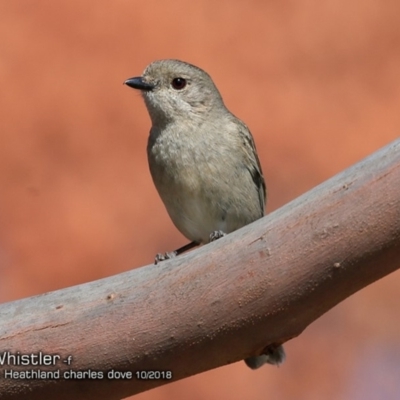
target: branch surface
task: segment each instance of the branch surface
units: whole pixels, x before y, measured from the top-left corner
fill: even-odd
[[[0,400],[55,398],[60,399],[119,399],[260,353],[268,344],[284,342],[298,335],[312,322],[353,293],[399,268],[400,264],[400,139],[262,219],[202,248],[157,265],[151,265],[104,279],[9,303],[0,305],[0,373]],[[49,366],[16,366],[1,362],[6,351],[23,354],[60,355],[60,360]],[[61,379],[4,379],[6,371],[30,371],[38,368],[42,371],[60,371]],[[172,371],[172,379],[137,379],[136,373],[142,371]],[[64,373],[71,371],[89,372],[98,377],[101,371],[105,379],[63,379]],[[106,379],[110,370],[133,373],[132,379]],[[64,362],[70,355],[73,359],[70,365]]]

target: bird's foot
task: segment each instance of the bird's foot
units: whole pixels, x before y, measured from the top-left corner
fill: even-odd
[[[209,236],[209,242],[212,242],[225,236],[226,234],[222,231],[220,230],[212,232]]]
[[[155,258],[154,264],[156,264],[156,265],[160,262],[166,260],[174,258],[177,256],[177,251],[171,251],[173,252],[159,253],[157,254]]]
[[[174,258],[179,255],[186,251],[191,249],[199,245],[199,243],[194,241],[185,245],[174,251],[165,253],[158,253],[155,258],[155,264],[157,264],[162,261]]]

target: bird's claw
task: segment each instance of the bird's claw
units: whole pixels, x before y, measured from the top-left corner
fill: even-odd
[[[209,236],[209,241],[212,242],[225,236],[226,234],[222,231],[220,230],[212,232]]]
[[[175,251],[171,252],[161,253],[159,253],[156,255],[154,263],[156,266],[159,262],[164,261],[170,259],[171,259],[177,256],[177,252]]]

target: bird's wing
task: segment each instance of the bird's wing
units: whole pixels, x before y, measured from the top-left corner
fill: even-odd
[[[261,165],[259,159],[253,138],[247,126],[243,122],[239,120],[239,131],[240,137],[243,143],[243,147],[246,157],[250,163],[246,163],[253,180],[257,187],[258,188],[260,204],[262,210],[264,215],[265,210],[266,196],[266,186],[262,171]]]

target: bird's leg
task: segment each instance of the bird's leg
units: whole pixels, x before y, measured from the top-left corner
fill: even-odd
[[[162,261],[166,260],[171,259],[199,245],[200,244],[194,241],[189,243],[174,251],[170,252],[162,253],[158,253],[155,258],[155,262],[153,263],[157,264]],[[217,231],[213,231],[209,236],[209,242],[215,241],[216,240],[226,235],[223,231],[219,230]]]
[[[155,264],[157,264],[162,261],[169,259],[171,259],[183,253],[184,252],[189,250],[199,245],[198,244],[197,242],[193,241],[185,245],[174,251],[165,253],[158,253],[155,258]]]
[[[216,240],[225,236],[226,235],[223,231],[219,230],[211,233],[209,237],[209,242],[212,242]]]

